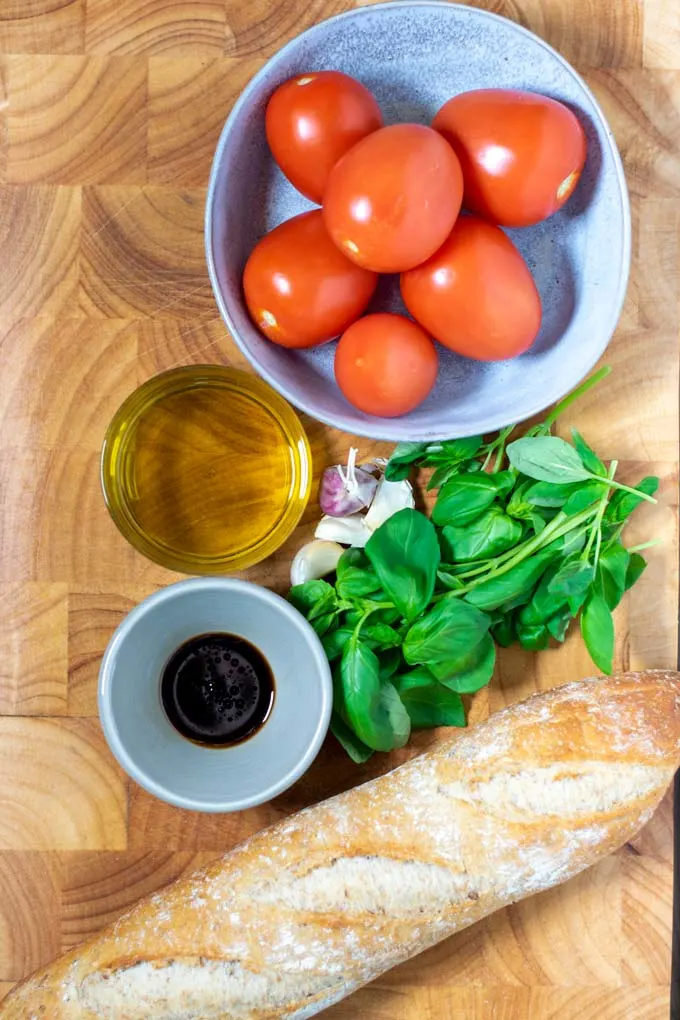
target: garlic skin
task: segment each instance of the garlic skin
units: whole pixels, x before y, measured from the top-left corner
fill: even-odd
[[[368,511],[363,519],[367,528],[372,532],[376,529],[394,514],[403,509],[415,507],[415,499],[412,487],[408,481],[404,480],[396,482],[388,481],[383,477],[379,483],[375,496]]]
[[[386,466],[388,462],[387,458],[377,457],[370,461],[361,463],[359,466],[362,471],[382,477]]]
[[[332,517],[327,515],[322,518],[315,531],[316,538],[363,549],[373,532],[365,523],[365,517],[359,514],[354,514],[349,516],[341,518]]]
[[[336,542],[315,539],[302,547],[296,554],[291,564],[290,575],[291,585],[295,586],[304,582],[321,578],[335,570],[339,559],[345,549]]]
[[[339,464],[325,470],[322,477],[319,495],[319,505],[324,514],[335,517],[343,518],[353,514],[369,506],[375,494],[378,482],[371,472],[356,464],[357,448],[351,447],[349,453],[346,467]]]

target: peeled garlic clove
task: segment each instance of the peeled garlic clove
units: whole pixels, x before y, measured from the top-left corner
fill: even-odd
[[[316,538],[340,543],[354,547],[363,548],[373,532],[366,525],[364,517],[358,514],[354,514],[347,517],[339,518],[324,516],[317,526],[315,533]]]
[[[372,532],[393,515],[404,508],[415,508],[415,499],[411,485],[407,480],[392,482],[383,478],[379,484],[373,501],[364,519],[366,527]]]
[[[297,552],[291,564],[290,576],[292,585],[302,584],[307,581],[319,579],[334,571],[340,557],[344,551],[341,545],[333,541],[315,540],[306,544]]]

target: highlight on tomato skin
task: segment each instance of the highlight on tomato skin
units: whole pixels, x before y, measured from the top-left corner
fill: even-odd
[[[506,89],[482,89],[459,94],[444,104],[431,123],[453,147],[461,163],[464,179],[464,204],[467,209],[503,226],[518,227],[533,225],[552,215],[566,203],[576,188],[586,161],[587,149],[585,132],[578,118],[568,107],[556,100],[536,93]]]
[[[463,191],[463,180],[459,161],[450,145],[432,128],[418,124],[396,124],[373,132],[352,148],[336,165],[331,172],[323,203],[324,219],[330,236],[347,257],[365,268],[384,273],[399,272],[417,265],[433,254],[445,239],[459,214]]]
[[[501,228],[477,216],[461,215],[444,244],[427,262],[401,275],[400,285],[402,297],[408,311],[438,342],[461,355],[483,361],[503,360],[514,357],[528,350],[539,333],[542,315],[541,300],[531,273],[520,253]]]
[[[432,340],[421,326],[402,315],[387,313],[374,313],[361,318],[348,328],[339,341],[336,349],[334,367],[336,381],[345,398],[354,406],[365,413],[381,417],[395,417],[408,413],[424,401],[434,386],[438,369],[438,357],[436,348]]]
[[[328,237],[320,208],[291,218],[272,230],[259,241],[247,261],[243,276],[243,287],[246,304],[253,322],[268,339],[286,348],[307,348],[327,342],[340,334],[365,311],[377,285],[378,275],[356,265],[344,256]]]
[[[359,81],[339,71],[327,70],[299,74],[280,85],[270,97],[265,113],[265,133],[274,159],[294,187],[313,202],[321,204],[331,170],[340,158],[365,136],[382,127],[383,121],[381,110],[373,94]]]

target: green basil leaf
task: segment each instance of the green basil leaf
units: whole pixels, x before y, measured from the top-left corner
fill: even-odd
[[[605,511],[604,521],[609,524],[622,524],[643,500],[634,494],[619,489],[613,494]],[[655,495],[659,485],[659,478],[655,476],[647,476],[634,488],[648,495]]]
[[[336,568],[336,574],[339,580],[348,568],[356,568],[365,569],[371,566],[363,549],[351,547],[345,550],[341,555]]]
[[[460,695],[439,683],[435,679],[426,669],[420,668],[395,678],[394,684],[408,713],[414,728],[432,728],[440,726],[465,726],[465,711]]]
[[[629,590],[636,582],[647,567],[645,559],[638,553],[631,553],[629,563],[626,574],[625,585],[625,591]]]
[[[601,564],[598,564],[596,572],[596,588],[603,598],[608,608],[612,611],[617,607],[623,597],[624,588],[619,588],[611,574],[604,570]]]
[[[459,589],[463,587],[463,583],[460,579],[450,572],[440,568],[437,572],[437,577],[438,581],[443,588],[450,591]]]
[[[524,607],[519,615],[519,621],[525,627],[543,624],[566,604],[567,596],[559,590],[555,592],[551,591],[551,583],[558,574],[561,568],[561,563],[547,568],[533,595],[529,604]]]
[[[352,632],[356,627],[364,618],[365,612],[359,607],[347,611],[344,622],[346,626],[352,628]]]
[[[443,464],[436,468],[431,477],[427,485],[428,491],[442,487],[451,479],[462,472],[465,463],[459,464]]]
[[[550,638],[550,634],[547,628],[544,624],[527,625],[520,622],[517,628],[517,638],[521,646],[525,649],[531,651],[536,651],[543,650],[549,647]]]
[[[535,512],[535,507],[531,504],[524,502],[518,501],[513,504],[509,503],[506,508],[508,515],[516,519],[524,521],[531,521]]]
[[[583,527],[574,529],[565,535],[555,543],[550,545],[558,549],[565,558],[574,553],[581,552],[585,546],[586,538],[586,529]]]
[[[589,480],[591,475],[584,467],[576,450],[567,442],[555,436],[522,437],[507,446],[507,454],[511,465],[517,470],[535,480],[559,484],[564,484]]]
[[[482,471],[482,466],[480,462],[476,460],[469,460],[453,463],[445,463],[436,468],[431,477],[427,485],[427,490],[430,491],[441,487],[457,475],[476,473]]]
[[[621,591],[621,595],[625,591],[626,577],[630,559],[630,555],[628,551],[619,541],[608,546],[601,551],[599,559],[599,563],[612,577],[616,586]]]
[[[497,489],[498,495],[503,498],[509,495],[517,481],[517,473],[512,470],[503,470],[492,474],[491,477]]]
[[[500,576],[487,579],[476,586],[463,597],[467,602],[484,611],[490,611],[510,603],[526,594],[530,595],[547,566],[560,552],[548,547],[523,561]]]
[[[427,443],[409,442],[403,442],[396,446],[385,468],[385,476],[388,481],[399,481],[408,477],[411,466],[424,456],[427,447]]]
[[[606,478],[608,473],[607,469],[602,461],[575,428],[571,429],[573,443],[584,467],[592,474],[601,476]]]
[[[408,741],[411,730],[411,723],[410,718],[394,686],[390,681],[386,680],[382,684],[378,700],[377,713],[377,725],[389,730],[392,735],[392,750],[405,746]]]
[[[473,522],[461,527],[447,524],[442,530],[443,536],[452,552],[454,562],[490,559],[511,548],[519,542],[522,536],[522,528],[520,523],[506,515],[500,507],[491,507]]]
[[[605,483],[594,480],[592,480],[581,485],[579,485],[563,506],[562,510],[568,517],[577,514],[602,498],[606,490]]]
[[[373,750],[363,743],[337,713],[333,712],[331,716],[330,727],[332,733],[349,756],[355,763],[361,764],[368,760],[373,754]]]
[[[395,647],[400,647],[402,642],[400,634],[391,627],[384,623],[378,622],[364,625],[361,632],[362,639],[369,639],[375,648],[385,649]]]
[[[311,625],[319,637],[326,635],[337,625],[338,612],[333,612],[319,616],[316,616],[309,621]]]
[[[335,590],[331,587],[330,591],[325,593],[319,601],[308,611],[307,616],[308,621],[313,623],[315,619],[320,618],[325,615],[331,613],[335,613],[338,609],[338,600]]]
[[[412,665],[426,665],[439,680],[467,667],[478,645],[488,630],[490,623],[488,616],[458,598],[446,597],[439,602],[426,614],[409,628],[404,641],[403,652],[406,662]]]
[[[392,516],[377,529],[366,545],[366,552],[387,596],[407,620],[413,620],[427,607],[433,595],[437,569],[440,561],[440,551],[434,526],[428,518],[416,510],[405,508]]]
[[[466,667],[448,676],[438,678],[441,684],[459,693],[474,693],[491,680],[494,671],[496,658],[496,648],[491,635],[486,633],[475,649],[472,658]]]
[[[540,625],[546,621],[548,616],[557,611],[561,604],[561,600],[554,599],[548,604],[545,612],[541,613],[538,606],[533,602],[536,598],[537,592],[529,603],[524,605],[517,617],[517,629],[521,624],[523,627]]]
[[[288,595],[288,601],[309,620],[328,611],[331,606],[335,606],[336,599],[334,587],[324,580],[311,580],[291,588]]]
[[[400,648],[402,643],[402,635],[388,624],[378,621],[363,626],[361,632],[361,641],[373,651],[394,648]],[[322,642],[327,658],[332,662],[341,656],[347,643],[353,637],[355,622],[353,626],[344,625],[323,636]],[[371,615],[371,621],[379,614]]]
[[[459,475],[448,481],[440,491],[432,512],[432,519],[436,525],[465,525],[475,520],[491,505],[498,495],[498,486],[490,475],[483,473]]]
[[[511,612],[526,605],[530,602],[533,595],[533,589],[535,586],[525,589],[512,599],[504,603],[501,608],[505,612]]]
[[[379,673],[379,663],[375,654],[355,635],[345,647],[340,666],[340,675],[345,709],[349,723],[362,742],[374,750],[385,751],[402,746],[407,742],[410,730],[410,720],[395,690],[389,682],[382,683]]]
[[[573,617],[569,609],[566,608],[561,610],[547,620],[546,626],[550,635],[560,643],[564,642],[570,624]]]
[[[551,508],[561,508],[579,487],[579,483],[563,484],[557,484],[546,482],[535,482],[525,491],[524,496],[525,501],[535,506]]]
[[[572,617],[575,617],[581,609],[585,601],[588,592],[568,597],[567,604],[571,613]]]
[[[379,672],[381,683],[389,680],[402,664],[401,647],[393,647],[378,653],[379,667]]]
[[[353,634],[353,629],[348,627],[341,627],[322,636],[322,643],[324,651],[330,663],[340,658],[343,653],[346,644],[351,638]]]
[[[538,512],[533,512],[530,519],[534,535],[539,535],[545,528],[547,523],[544,517]]]
[[[614,626],[611,613],[603,597],[596,592],[591,591],[586,598],[580,618],[581,632],[588,651],[595,665],[606,674],[611,674],[613,667],[614,641]]]
[[[385,608],[375,611],[371,616],[372,623],[373,625],[379,622],[391,626],[403,618],[397,608],[385,607]],[[367,601],[370,601],[370,595]]]
[[[516,486],[506,507],[506,513],[511,516],[518,519],[525,520],[529,519],[534,511],[534,505],[527,502],[525,497],[528,490],[532,487],[533,483],[530,479],[524,479]]]
[[[341,661],[337,660],[332,665],[331,670],[332,674],[333,696],[333,712],[340,716],[346,725],[350,726],[349,720],[346,708],[341,673]]]
[[[626,577],[630,556],[629,552],[617,541],[612,545],[603,549],[600,555],[597,570],[597,581],[598,589],[608,607],[612,612],[619,604],[625,591]]]
[[[491,633],[496,643],[502,647],[510,647],[516,639],[516,624],[515,615],[511,612],[507,612],[502,616],[500,620],[493,624],[491,628]]]
[[[482,446],[483,436],[474,436],[432,443],[428,444],[424,460],[426,465],[435,466],[445,463],[461,463],[474,457]]]
[[[592,565],[585,563],[575,552],[564,560],[548,582],[548,592],[554,596],[563,596],[563,603],[571,596],[585,594],[593,580],[594,572]]]
[[[353,566],[346,566],[338,576],[336,583],[336,590],[341,599],[352,599],[367,596],[380,590],[381,584],[374,570]]]

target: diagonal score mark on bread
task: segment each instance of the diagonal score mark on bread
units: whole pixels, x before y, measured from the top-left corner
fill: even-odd
[[[79,994],[73,1002],[92,1011],[99,1017],[118,1016],[116,1010],[122,996],[136,997],[143,1001],[145,997],[164,1002],[168,1018],[200,1017],[209,1020],[224,1017],[225,1002],[229,1002],[229,1017],[248,1017],[252,1009],[266,1002],[270,1010],[278,1009],[300,994],[300,977],[294,974],[267,975],[248,970],[235,961],[220,961],[197,958],[172,960],[172,972],[169,964],[159,966],[152,963],[139,963],[110,974],[95,974],[85,980]],[[335,982],[332,977],[324,975],[307,975],[305,991],[307,996],[316,998],[330,991]],[[140,1011],[139,1017],[147,1015]]]
[[[577,818],[586,810],[606,816],[617,812],[634,797],[642,797],[647,793],[654,796],[660,782],[664,780],[667,771],[659,767],[643,765],[637,766],[590,762],[581,767],[556,765],[513,772],[502,772],[484,781],[454,782],[437,788],[441,795],[465,802],[485,813],[529,825],[534,821],[540,825],[552,814],[556,819]]]
[[[0,1005],[0,1020],[223,1020],[256,1020],[309,1017],[409,957],[508,904],[572,877],[630,839],[652,814],[680,762],[680,675],[649,672],[579,682],[537,696],[510,708],[387,775],[293,816],[257,835],[208,868],[145,900],[109,929],[29,980]]]

